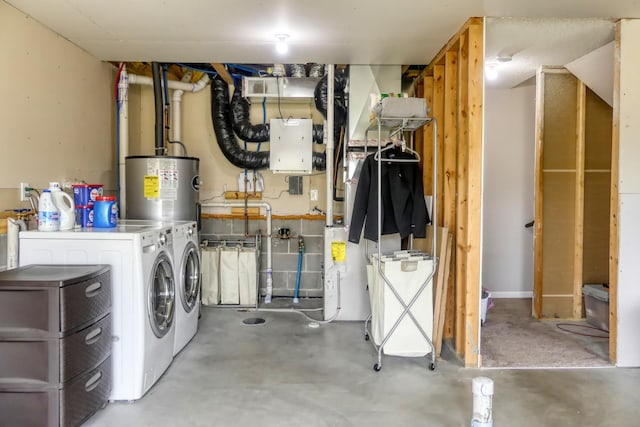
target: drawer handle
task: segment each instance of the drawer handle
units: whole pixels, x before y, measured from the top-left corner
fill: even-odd
[[[91,345],[97,342],[100,338],[103,331],[101,327],[98,327],[85,336],[85,342],[87,345]]]
[[[151,244],[143,247],[143,253],[152,253],[156,251],[156,246],[155,244]]]
[[[101,290],[102,286],[102,285],[99,281],[88,286],[85,290],[85,294],[87,298],[91,298],[99,294]]]
[[[100,371],[93,375],[85,384],[85,388],[86,392],[90,392],[96,388],[99,384],[103,376],[102,371]]]

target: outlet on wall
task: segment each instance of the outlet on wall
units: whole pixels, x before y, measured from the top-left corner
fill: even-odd
[[[311,189],[310,192],[310,200],[313,201],[317,201],[318,199],[318,190],[316,189]]]
[[[30,196],[30,190],[27,188],[30,188],[29,184],[25,182],[21,182],[19,188],[19,195],[20,201],[25,201],[29,200]]]

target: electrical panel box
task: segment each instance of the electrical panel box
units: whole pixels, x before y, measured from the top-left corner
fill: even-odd
[[[270,170],[274,173],[285,173],[299,175],[310,174],[312,171],[312,131],[313,125],[311,119],[291,119],[271,119],[270,124]]]

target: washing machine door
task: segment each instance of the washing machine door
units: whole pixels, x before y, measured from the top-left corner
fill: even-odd
[[[180,294],[183,307],[186,312],[189,313],[197,306],[198,299],[201,283],[201,268],[199,250],[191,241],[187,246],[183,255],[182,264],[182,276]]]
[[[151,279],[152,283],[149,287],[148,304],[149,317],[152,330],[156,336],[160,338],[167,334],[172,326],[175,312],[175,283],[173,269],[170,261],[168,257],[165,253],[161,253],[156,259],[152,273]]]

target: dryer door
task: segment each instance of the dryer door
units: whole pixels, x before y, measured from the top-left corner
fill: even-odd
[[[170,260],[164,252],[157,257],[155,262],[151,278],[152,282],[149,288],[148,303],[148,308],[151,327],[156,336],[160,338],[164,336],[170,329],[173,323],[175,311],[175,283],[173,269]]]
[[[181,276],[182,275],[180,294],[183,307],[186,312],[189,313],[196,307],[200,290],[201,282],[201,272],[199,251],[196,245],[191,242],[189,242],[183,255]]]

